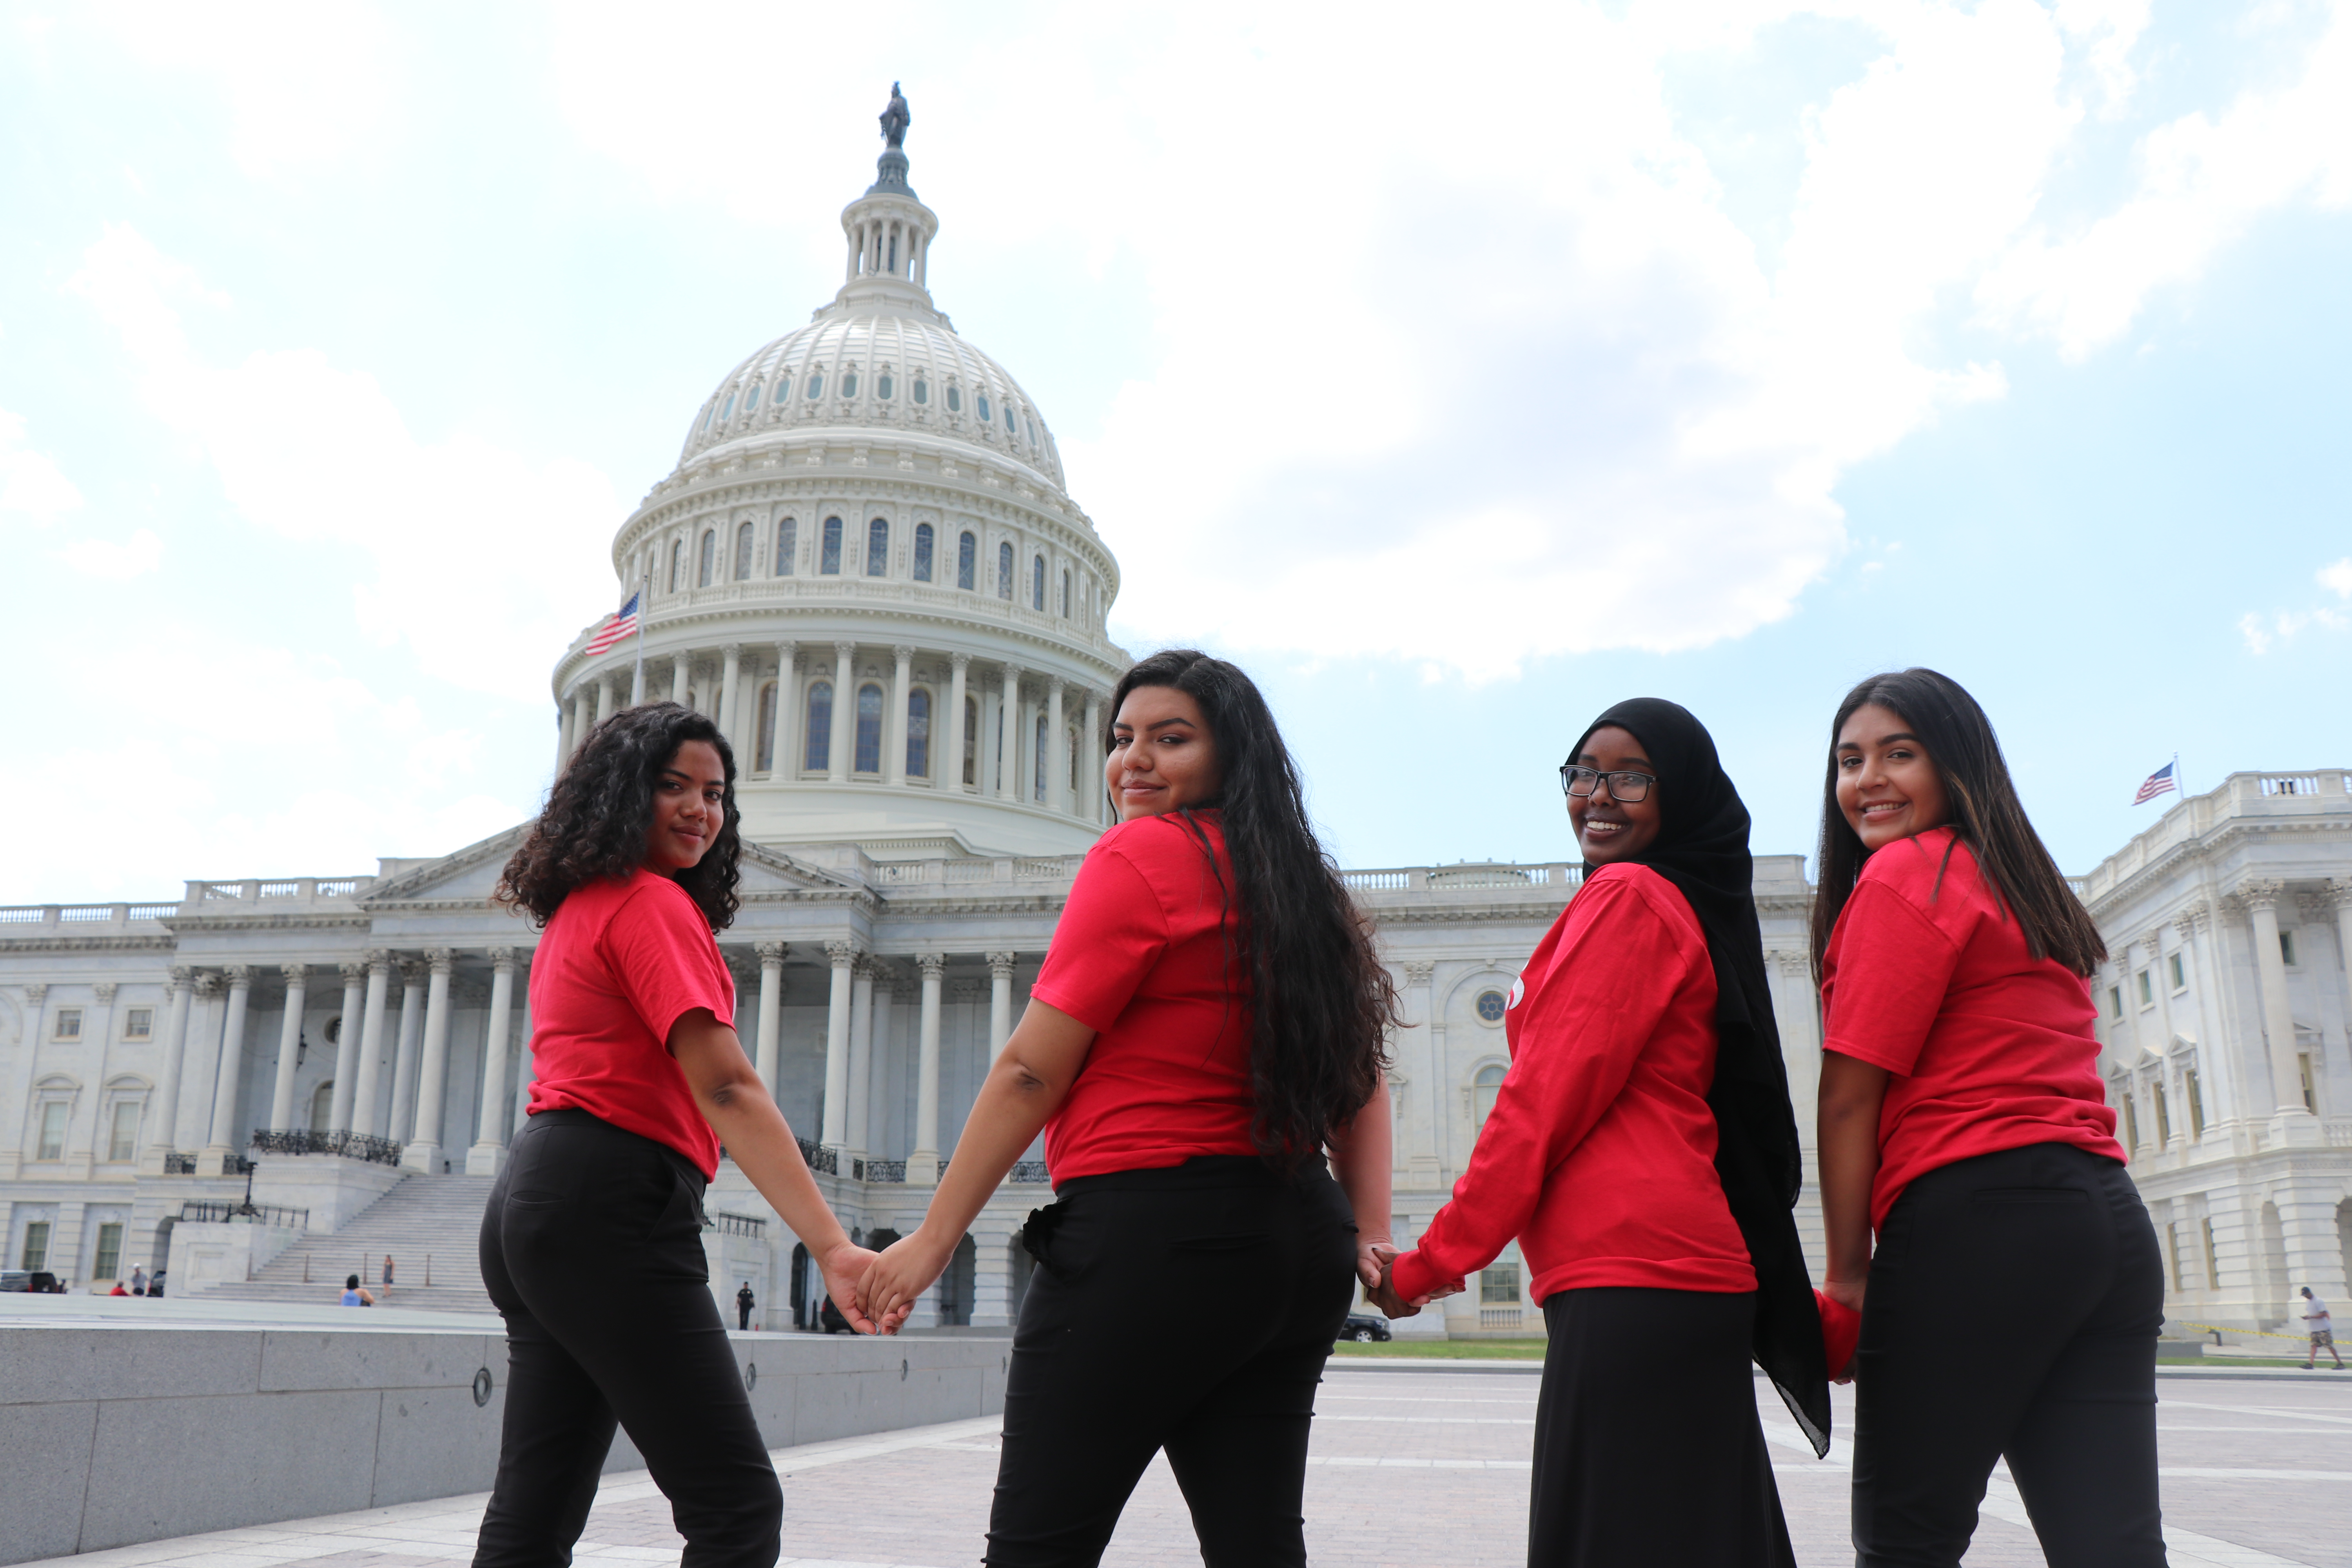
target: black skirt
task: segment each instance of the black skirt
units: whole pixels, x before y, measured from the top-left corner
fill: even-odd
[[[1556,1293],[1543,1302],[1549,1338],[1537,1416],[1530,1501],[1528,1568],[1793,1568],[1794,1560],[1760,1424],[1749,1352],[1755,1297],[1643,1288],[1590,1288]]]

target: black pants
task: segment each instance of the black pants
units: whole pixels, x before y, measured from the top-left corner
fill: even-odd
[[[618,1421],[644,1456],[686,1542],[681,1568],[771,1568],[779,1556],[782,1497],[709,1286],[700,1237],[701,1173],[677,1152],[575,1110],[530,1116],[489,1199],[478,1247],[485,1285],[506,1321],[510,1356],[499,1471],[473,1560],[478,1568],[558,1568],[570,1563]]]
[[[1344,1194],[1319,1165],[1284,1184],[1254,1157],[1200,1157],[1181,1167],[1072,1179],[1024,1233],[1039,1265],[1019,1314],[1006,1392],[1003,1455],[990,1522],[987,1563],[999,1568],[1097,1564],[1140,1473],[1163,1447],[1191,1510],[1207,1568],[1305,1563],[1301,1496],[1316,1386],[1354,1291],[1355,1226]]]
[[[2155,1423],[2155,1350],[2161,1321],[2162,1273],[2153,1226],[2123,1165],[2065,1144],[2043,1143],[1977,1157],[1930,1172],[1911,1183],[1889,1213],[1870,1269],[1858,1354],[1853,1525],[1859,1568],[1958,1564],[1969,1543],[1994,1462],[2005,1456],[2051,1568],[2141,1568],[2166,1563],[2159,1524]]]
[[[1543,1301],[1549,1337],[1535,1432],[1528,1561],[1530,1568],[1793,1568],[1794,1559],[1760,1423],[1750,1355],[1755,1296],[1641,1288],[1588,1288],[1558,1292]]]

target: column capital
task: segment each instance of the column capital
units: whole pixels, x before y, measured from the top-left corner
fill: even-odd
[[[223,987],[220,974],[205,972],[197,974],[194,983],[195,993],[200,996],[209,998],[219,994]]]
[[[2324,892],[2315,890],[2306,890],[2296,894],[2296,906],[2301,912],[2309,917],[2317,917],[2326,914],[2337,902]]]
[[[347,960],[339,962],[336,966],[341,978],[348,984],[364,982],[370,965],[365,961]]]
[[[797,643],[792,639],[780,639],[774,644],[781,671],[789,671],[796,666],[798,653]]]
[[[389,973],[393,963],[393,956],[388,949],[369,949],[365,954],[365,963],[371,973],[381,972]]]
[[[739,658],[744,650],[744,646],[740,642],[730,642],[722,646],[721,653],[728,657]]]
[[[782,942],[757,942],[752,945],[763,969],[771,967],[780,967],[790,950],[790,944]]]
[[[446,948],[427,949],[425,954],[425,965],[430,973],[446,978],[453,973],[456,956],[454,951]]]
[[[289,986],[307,986],[309,965],[302,963],[285,963],[280,966],[281,977]]]
[[[837,656],[844,659],[849,659],[854,658],[858,645],[853,640],[837,640],[833,644]]]
[[[1017,961],[1017,953],[1011,952],[991,952],[985,955],[992,978],[1010,980]]]
[[[2232,896],[2249,911],[2260,909],[2274,909],[2284,890],[2284,883],[2275,879],[2249,878],[2241,881],[2232,891]]]
[[[2203,900],[2199,900],[2182,908],[2174,917],[2174,928],[2185,942],[2196,932],[2209,928],[2211,917],[2211,906]]]
[[[26,1000],[37,1006],[42,1004],[45,999],[48,986],[47,983],[35,982],[25,984],[21,988]]]
[[[1059,695],[1074,684],[1057,674],[1046,677],[1046,684],[1049,694]]]
[[[176,992],[188,986],[191,983],[194,971],[186,964],[172,965],[167,972],[167,994]]]
[[[1777,959],[1779,969],[1785,977],[1809,977],[1811,970],[1811,958],[1809,951],[1800,950],[1779,950],[1773,956]]]
[[[422,985],[425,978],[426,965],[422,959],[400,959],[397,963],[404,985]]]
[[[1003,679],[1008,683],[1017,685],[1027,672],[1025,668],[1016,663],[1007,662],[1002,666]]]
[[[2151,927],[2139,940],[2146,949],[2150,965],[2155,964],[2162,956],[2161,941],[2163,929],[2160,924]]]
[[[488,950],[495,972],[509,973],[514,972],[516,962],[516,950],[510,946],[494,946]]]
[[[971,662],[972,656],[963,652],[954,652],[950,655],[950,662],[952,669],[959,672],[966,670]]]
[[[93,992],[96,999],[101,1004],[110,1005],[118,988],[118,983],[108,981],[100,981],[93,984]]]
[[[854,942],[845,941],[824,942],[824,949],[831,967],[837,970],[855,969],[860,951]]]
[[[898,661],[910,662],[918,650],[911,645],[899,644],[893,647],[894,657]]]
[[[945,954],[939,952],[925,952],[918,955],[917,961],[922,978],[927,982],[937,983],[943,975],[946,961]]]
[[[1436,966],[1434,961],[1410,961],[1402,965],[1410,984],[1425,985],[1431,983]]]
[[[2338,910],[2352,910],[2352,879],[2333,879],[2325,885],[2326,892]]]

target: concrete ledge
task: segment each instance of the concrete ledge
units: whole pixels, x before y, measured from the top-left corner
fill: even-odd
[[[9,1472],[6,1529],[0,1531],[0,1564],[215,1531],[486,1490],[493,1481],[503,1414],[506,1358],[503,1334],[461,1324],[431,1328],[393,1323],[263,1326],[221,1322],[50,1321],[0,1317],[0,1450]],[[787,1334],[730,1335],[765,1446],[779,1448],[1001,1413],[1010,1340],[959,1337],[889,1340]],[[605,1472],[643,1469],[643,1458],[622,1433],[607,1458]],[[490,1387],[478,1405],[478,1375],[487,1371]]]

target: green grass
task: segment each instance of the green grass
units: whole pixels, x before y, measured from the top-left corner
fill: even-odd
[[[1340,1342],[1334,1346],[1335,1356],[1376,1358],[1391,1357],[1475,1360],[1488,1359],[1542,1360],[1548,1342],[1542,1339],[1485,1340],[1465,1341],[1415,1339],[1381,1342]]]

